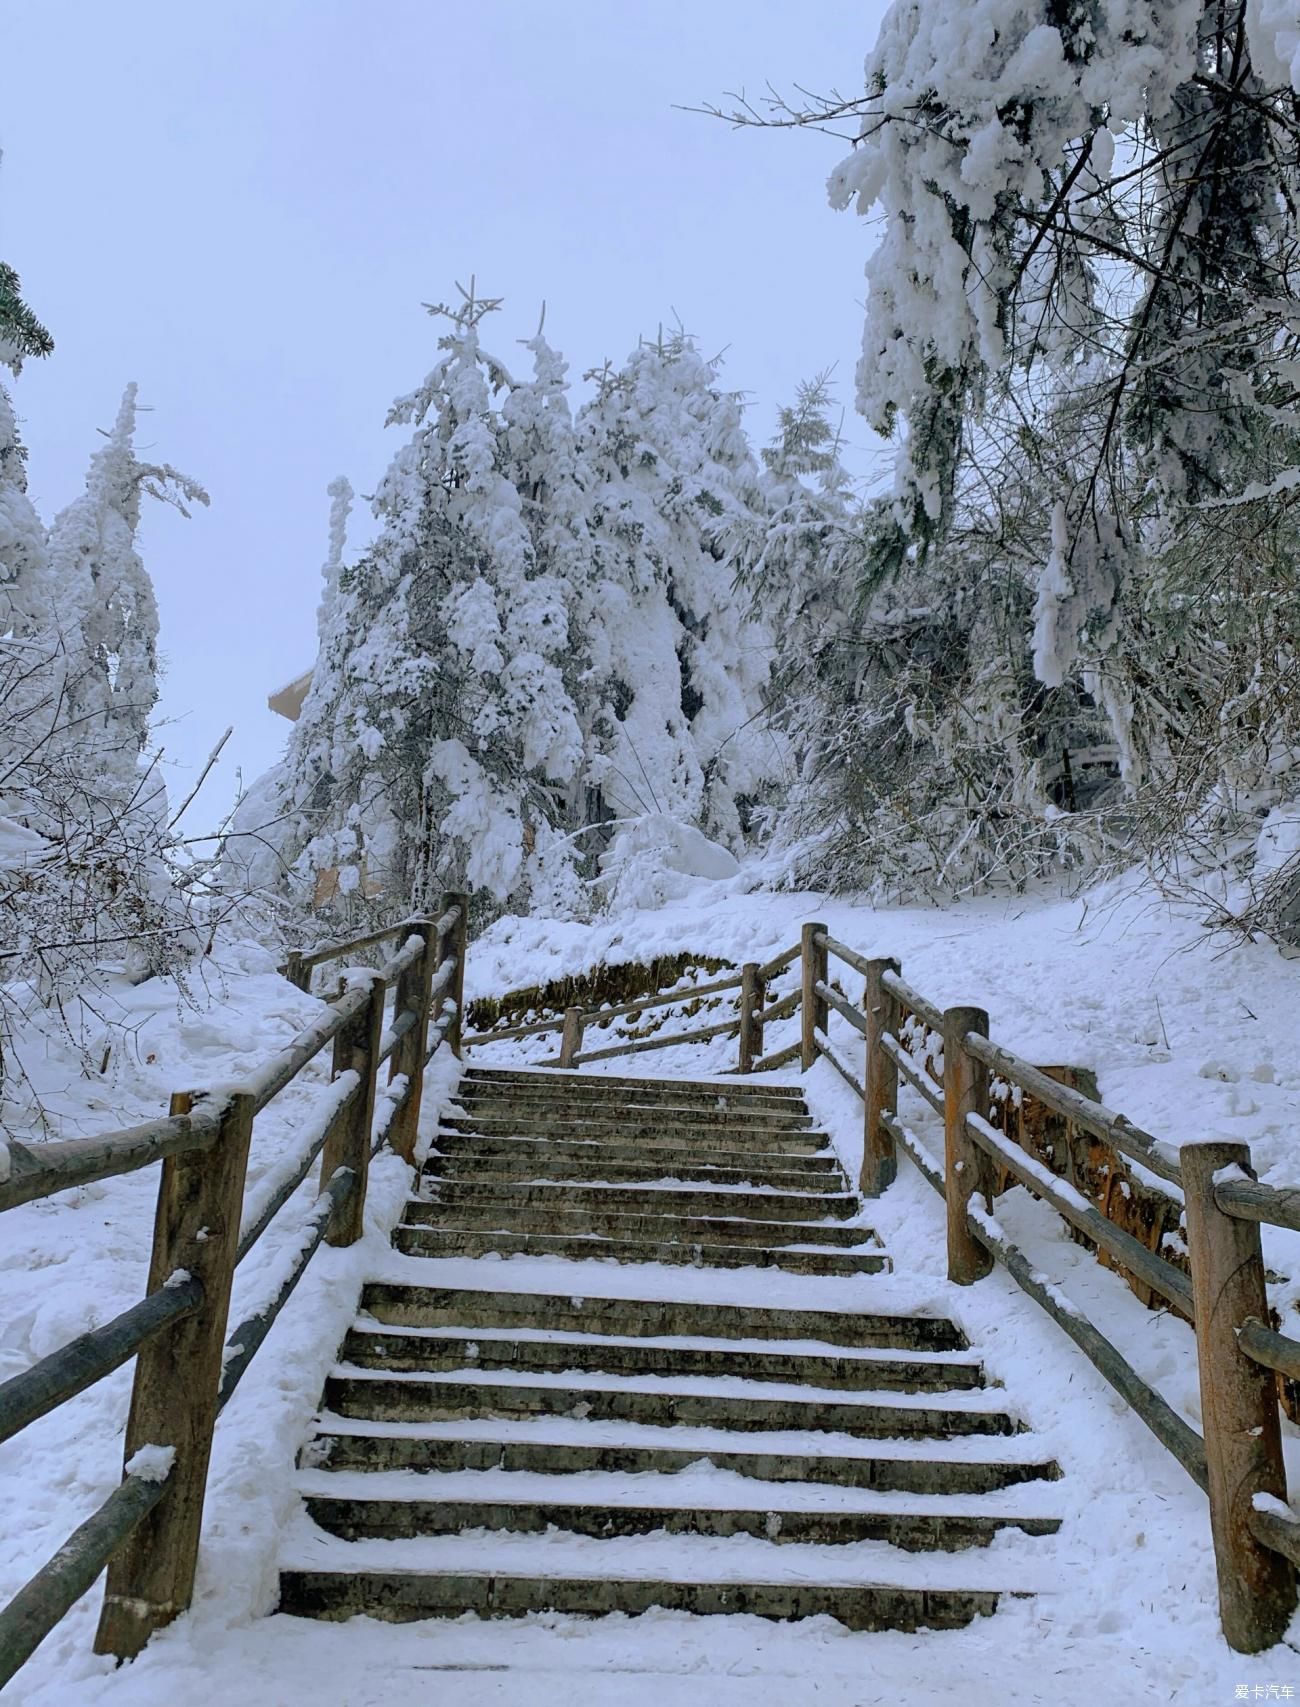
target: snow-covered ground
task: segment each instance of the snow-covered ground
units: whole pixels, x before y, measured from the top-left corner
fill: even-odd
[[[764,1274],[763,1303],[944,1310],[958,1320],[1032,1433],[1033,1449],[1056,1455],[1066,1475],[1048,1489],[1064,1522],[1035,1595],[957,1633],[852,1635],[827,1620],[791,1626],[671,1615],[393,1626],[360,1621],[338,1626],[267,1617],[295,1508],[289,1473],[364,1274],[401,1267],[386,1241],[406,1187],[405,1169],[388,1157],[376,1165],[366,1241],[346,1253],[322,1249],[219,1426],[195,1609],[119,1673],[88,1653],[100,1592],[93,1591],[4,1695],[26,1707],[145,1707],[243,1697],[271,1707],[390,1707],[450,1689],[464,1707],[488,1704],[815,1702],[845,1707],[896,1701],[1089,1704],[1149,1698],[1192,1706],[1300,1685],[1300,1636],[1255,1660],[1232,1655],[1218,1634],[1205,1499],[1042,1313],[1000,1271],[972,1289],[950,1289],[944,1279],[942,1205],[909,1165],[874,1212],[896,1273],[831,1280]],[[1083,903],[1028,900],[877,913],[813,896],[745,893],[745,879],[702,885],[673,906],[587,928],[534,919],[504,922],[470,950],[470,993],[488,994],[611,961],[691,948],[741,961],[769,959],[813,916],[863,952],[897,954],[907,979],[937,1003],[978,1002],[990,1009],[994,1036],[1030,1058],[1093,1066],[1106,1102],[1171,1142],[1226,1134],[1249,1141],[1265,1178],[1300,1181],[1300,967],[1259,946],[1216,951],[1196,927],[1127,885]],[[55,1048],[36,1074],[64,1130],[107,1128],[159,1111],[171,1089],[237,1078],[307,1021],[317,1004],[277,979],[268,955],[232,949],[203,1003],[190,1008],[154,985],[132,992],[133,1038],[98,1085],[79,1078],[72,1053]],[[150,1171],[5,1214],[0,1252],[0,1375],[16,1371],[140,1295],[157,1177]],[[0,1598],[6,1598],[116,1482],[130,1374],[125,1370],[0,1449]],[[1190,1332],[1149,1310],[1070,1242],[1047,1212],[1016,1191],[999,1200],[999,1217],[1043,1271],[1098,1322],[1189,1421],[1200,1420]],[[583,1266],[581,1291],[738,1299],[751,1282],[744,1272],[654,1270]],[[323,1088],[324,1069],[259,1119],[253,1167],[263,1173],[281,1159]],[[238,1314],[271,1291],[311,1195],[308,1187],[239,1275]],[[850,1163],[860,1141],[860,1105],[823,1063],[805,1081],[812,1104]],[[732,1065],[732,1040],[608,1063],[610,1072],[713,1073]],[[573,1290],[573,1264],[516,1258],[491,1273],[512,1288]],[[1269,1238],[1270,1267],[1300,1278],[1300,1246],[1280,1233]],[[978,1568],[1018,1567],[1016,1537],[1004,1538]],[[909,1102],[907,1118],[933,1150],[939,1140],[929,1114]],[[483,1264],[439,1264],[449,1282],[481,1277]],[[836,1019],[831,1033],[856,1063],[860,1042]],[[546,1055],[547,1040],[514,1058]]]

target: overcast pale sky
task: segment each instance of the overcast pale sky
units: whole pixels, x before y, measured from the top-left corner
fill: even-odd
[[[817,0],[368,0],[5,0],[6,96],[0,119],[0,254],[20,271],[27,299],[57,339],[53,358],[28,365],[16,386],[34,499],[47,520],[80,489],[87,460],[129,379],[141,384],[141,450],[205,482],[213,504],[187,522],[155,506],[142,528],[144,556],[158,590],[166,671],[162,707],[174,798],[228,721],[237,729],[190,828],[202,828],[233,795],[237,765],[249,780],[277,758],[289,725],[266,710],[266,695],[311,662],[330,479],[340,471],[368,493],[401,441],[382,424],[390,399],[413,388],[433,362],[438,328],[421,309],[476,273],[481,292],[506,298],[488,339],[506,355],[547,303],[547,333],[569,360],[573,379],[677,315],[710,353],[726,348],[726,382],[752,396],[751,432],[762,441],[800,379],[834,363],[855,468],[865,470],[877,456],[851,406],[869,228],[827,207],[823,181],[844,148],[816,134],[739,132],[677,108],[764,86],[856,89],[884,4]]]

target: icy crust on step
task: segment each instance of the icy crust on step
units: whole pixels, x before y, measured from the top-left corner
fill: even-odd
[[[723,1538],[665,1533],[597,1539],[551,1530],[537,1536],[476,1529],[451,1536],[343,1541],[311,1522],[304,1509],[286,1528],[279,1563],[282,1571],[399,1572],[420,1575],[461,1574],[686,1582],[799,1584],[1049,1593],[1060,1586],[1060,1570],[1031,1539],[1015,1531],[1001,1532],[981,1555],[911,1554],[882,1542],[864,1541],[842,1544],[773,1543],[742,1535]]]
[[[561,1225],[552,1232],[518,1229],[509,1225],[442,1226],[436,1223],[402,1221],[397,1230],[425,1235],[444,1235],[466,1239],[507,1237],[523,1241],[556,1237],[567,1244],[588,1244],[596,1248],[594,1254],[626,1267],[627,1259],[620,1254],[626,1246],[669,1245],[683,1250],[748,1252],[750,1261],[736,1266],[753,1269],[765,1266],[758,1260],[765,1250],[785,1254],[815,1254],[831,1260],[866,1255],[888,1259],[878,1240],[870,1233],[858,1244],[839,1246],[780,1239],[767,1246],[751,1242],[730,1246],[723,1237],[702,1238],[671,1236],[671,1229],[663,1229],[661,1237],[654,1229],[629,1233],[598,1229],[567,1229]],[[529,1251],[518,1252],[485,1252],[479,1260],[498,1260],[512,1263],[519,1257],[529,1257]]]
[[[309,1469],[298,1472],[297,1487],[302,1496],[395,1502],[446,1501],[509,1504],[580,1505],[597,1508],[640,1507],[673,1510],[887,1513],[964,1517],[1052,1517],[1061,1503],[1058,1484],[1050,1481],[1030,1482],[984,1494],[933,1494],[785,1482],[760,1482],[702,1459],[676,1472],[571,1471],[562,1473],[498,1470],[423,1471],[411,1469],[380,1471]]]
[[[580,1181],[582,1189],[618,1194],[660,1191],[666,1193],[759,1195],[776,1199],[795,1198],[802,1200],[816,1198],[835,1203],[858,1202],[857,1194],[845,1191],[792,1190],[758,1183],[687,1180],[671,1176],[636,1181]],[[570,1178],[556,1178],[543,1175],[527,1178],[510,1176],[507,1183],[502,1176],[492,1179],[487,1169],[488,1177],[480,1183],[506,1183],[512,1188],[549,1187],[571,1191],[579,1183]],[[478,1182],[437,1174],[434,1170],[437,1158],[432,1158],[424,1176],[434,1184],[469,1184]]]
[[[655,1089],[667,1084],[686,1090],[702,1085],[742,1104],[749,1093],[747,1087],[738,1084],[735,1074],[681,1073],[680,1069],[658,1073],[648,1072],[631,1075],[616,1070],[600,1071],[601,1064],[593,1064],[594,1074],[588,1067],[582,1070],[599,1081],[621,1089],[643,1084]],[[582,1086],[582,1079],[575,1080],[574,1071],[535,1066],[525,1063],[500,1064],[479,1059],[472,1053],[459,1094],[470,1094],[479,1084],[506,1085],[516,1080],[527,1080],[558,1087]],[[753,1087],[753,1094],[762,1094],[774,1089],[795,1093],[794,1100],[803,1094],[799,1080],[770,1076],[765,1073],[760,1084]]]
[[[813,1227],[858,1230],[874,1234],[873,1225],[862,1217],[838,1217],[804,1218],[794,1222],[725,1215],[671,1212],[657,1208],[643,1211],[612,1210],[607,1213],[659,1219],[667,1228],[685,1222],[703,1220],[713,1223],[717,1241],[726,1242],[725,1235],[730,1227],[769,1229],[776,1232]],[[509,1202],[501,1202],[498,1193],[485,1193],[467,1203],[454,1206],[472,1208],[480,1212],[519,1213]],[[580,1217],[586,1214],[600,1213],[599,1208],[577,1205],[570,1210],[558,1205],[544,1213]],[[437,1197],[416,1194],[408,1201],[435,1207],[440,1206]],[[556,1222],[556,1231],[563,1230],[564,1221]],[[508,1230],[519,1232],[517,1226]]]
[[[755,1308],[755,1271],[690,1270],[650,1263],[603,1267],[597,1277],[586,1262],[547,1256],[521,1256],[511,1259],[499,1285],[493,1272],[506,1266],[491,1259],[455,1257],[414,1257],[389,1249],[369,1268],[367,1279],[380,1284],[482,1293],[493,1292],[573,1298],[736,1305]],[[763,1270],[759,1283],[762,1308],[809,1310],[852,1317],[861,1313],[949,1316],[953,1303],[952,1289],[941,1278],[914,1273],[835,1276],[802,1276]]]
[[[392,1371],[339,1362],[331,1372],[333,1378],[369,1382],[381,1381],[417,1385],[479,1385],[554,1389],[560,1392],[616,1392],[748,1400],[754,1403],[781,1402],[872,1409],[962,1410],[982,1415],[1007,1416],[1006,1395],[997,1390],[945,1389],[911,1393],[894,1390],[826,1389],[802,1383],[755,1380],[737,1376],[649,1375],[626,1376],[582,1371],[483,1370],[471,1365],[455,1371]]]
[[[530,1328],[391,1325],[362,1312],[358,1317],[354,1328],[361,1336],[369,1332],[418,1340],[468,1340],[505,1343],[524,1341],[563,1345],[605,1345],[656,1350],[700,1350],[831,1358],[847,1362],[873,1363],[906,1362],[978,1366],[981,1360],[978,1351],[914,1349],[907,1347],[851,1347],[814,1339],[739,1338],[708,1336],[659,1336]]]
[[[792,1456],[891,1462],[912,1461],[1023,1465],[1043,1462],[1048,1456],[1041,1439],[1028,1432],[1006,1436],[961,1435],[950,1438],[862,1438],[835,1432],[787,1429],[740,1432],[719,1427],[681,1424],[660,1425],[618,1420],[581,1419],[559,1415],[524,1418],[474,1418],[422,1421],[353,1418],[326,1411],[319,1416],[315,1435],[441,1441],[477,1440],[503,1444],[530,1443],[563,1446],[662,1448],[750,1456]]]

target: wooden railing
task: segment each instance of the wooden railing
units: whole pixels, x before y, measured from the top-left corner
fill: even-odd
[[[214,1425],[321,1243],[348,1246],[361,1236],[370,1157],[386,1142],[408,1162],[413,1158],[425,1066],[444,1041],[458,1054],[468,914],[465,896],[448,895],[438,920],[417,919],[296,959],[296,968],[342,959],[396,936],[402,944],[382,969],[351,970],[334,1004],[244,1084],[218,1094],[178,1091],[167,1117],[92,1139],[9,1146],[10,1167],[0,1184],[0,1211],[62,1190],[163,1163],[146,1291],[142,1301],[0,1385],[0,1443],[135,1358],[122,1483],[0,1613],[0,1688],[106,1569],[108,1577],[95,1651],[127,1658],[191,1603]],[[276,1295],[228,1333],[232,1274],[321,1158],[321,1183],[302,1250]],[[255,1117],[332,1041],[332,1082],[300,1148],[246,1201],[245,1170]]]
[[[977,1282],[997,1263],[1050,1315],[1208,1495],[1223,1631],[1235,1650],[1255,1653],[1281,1640],[1297,1600],[1294,1567],[1300,1563],[1300,1520],[1287,1509],[1276,1373],[1300,1380],[1300,1342],[1269,1329],[1260,1222],[1300,1230],[1300,1189],[1278,1190],[1257,1183],[1245,1144],[1192,1142],[1174,1148],[990,1039],[987,1012],[971,1007],[938,1008],[903,980],[897,961],[862,956],[813,923],[802,932],[802,1067],[824,1057],[862,1099],[864,1113],[862,1191],[877,1196],[894,1178],[900,1148],[946,1201],[948,1277],[958,1285]],[[1119,1268],[1138,1279],[1195,1326],[1204,1435],[1186,1423],[1098,1328],[1058,1293],[1000,1227],[992,1211],[997,1177],[1024,1185]],[[994,1075],[1182,1192],[1191,1278],[1104,1215],[1070,1181],[1060,1178],[996,1127],[990,1087]],[[935,1158],[897,1113],[900,1077],[944,1120],[944,1155]],[[860,1081],[826,1034],[831,1009],[864,1038],[863,1075]],[[904,1041],[907,1019],[915,1019],[940,1040],[941,1076],[934,1076],[932,1053],[920,1060]],[[828,980],[831,957],[864,976],[862,1004],[849,1002]]]
[[[939,1008],[904,980],[897,960],[864,956],[814,922],[804,925],[799,943],[769,961],[708,984],[667,992],[616,1008],[567,1010],[562,1018],[469,1038],[466,1047],[562,1032],[561,1054],[550,1064],[565,1067],[738,1034],[740,1074],[825,1059],[863,1102],[862,1193],[876,1197],[895,1179],[900,1148],[945,1200],[948,1274],[959,1285],[975,1283],[1000,1263],[1026,1294],[1048,1313],[1208,1495],[1224,1634],[1237,1651],[1256,1652],[1280,1641],[1297,1600],[1294,1566],[1300,1566],[1300,1520],[1287,1508],[1276,1375],[1300,1382],[1300,1341],[1270,1328],[1260,1223],[1300,1230],[1300,1188],[1276,1189],[1257,1183],[1246,1145],[1196,1142],[1174,1147],[990,1039],[987,1013],[975,1007]],[[1194,1325],[1204,1433],[1199,1435],[1138,1372],[1098,1327],[1061,1296],[1006,1234],[992,1212],[996,1185],[1022,1184],[1098,1250],[1098,1255]],[[1102,1213],[1070,1179],[1060,1177],[995,1126],[994,1084],[1010,1088],[1168,1185],[1184,1206],[1189,1274]],[[738,1012],[721,1023],[582,1052],[587,1025],[735,990]],[[936,1158],[898,1115],[901,1079],[944,1121],[944,1155]],[[831,1040],[827,1027],[833,1011],[863,1040],[861,1078]],[[764,1056],[764,1026],[799,1013],[799,1040]],[[852,1002],[831,978],[831,960],[864,978],[861,1003]],[[798,962],[799,987],[768,1006],[767,984]],[[907,1043],[918,1029],[931,1046],[918,1052]]]
[[[795,1012],[799,999],[798,991],[766,1007],[766,983],[795,962],[800,951],[797,947],[763,965],[748,963],[734,974],[706,983],[667,991],[618,1006],[586,1009],[573,1005],[553,1019],[481,1033],[464,1039],[466,1049],[558,1033],[562,1036],[559,1055],[541,1064],[570,1069],[598,1061],[679,1045],[700,1043],[730,1034],[739,1036],[739,1063],[735,1071],[748,1072],[776,1068],[794,1059],[798,1048],[762,1058],[763,1026]],[[735,991],[737,1012],[727,1019],[691,1030],[643,1038],[627,1037],[607,1047],[583,1051],[582,1042],[593,1022],[603,1026],[617,1019],[636,1018],[657,1008],[714,997]]]

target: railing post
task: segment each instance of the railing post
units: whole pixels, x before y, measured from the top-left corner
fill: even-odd
[[[584,1026],[584,1014],[580,1007],[573,1006],[566,1008],[565,1012],[558,1066],[563,1069],[574,1069],[576,1055],[580,1052]]]
[[[95,1645],[95,1652],[133,1658],[155,1632],[190,1606],[219,1388],[255,1101],[251,1092],[231,1093],[212,1146],[167,1158],[162,1165],[147,1288],[152,1294],[180,1272],[198,1280],[204,1291],[201,1305],[145,1342],[138,1353],[125,1441],[125,1463],[146,1446],[175,1448],[165,1494],[111,1559]],[[171,1114],[189,1113],[193,1098],[183,1093],[172,1097]]]
[[[868,1025],[865,1038],[863,1159],[860,1188],[865,1196],[878,1197],[897,1176],[896,1140],[883,1121],[884,1114],[897,1114],[898,1067],[881,1043],[886,1033],[898,1037],[900,1022],[900,1002],[883,986],[885,972],[900,973],[897,959],[883,958],[869,961],[862,1003]]]
[[[414,1011],[417,1016],[416,1024],[399,1043],[390,1060],[389,1083],[402,1074],[409,1080],[406,1099],[389,1127],[390,1146],[409,1163],[413,1163],[421,1106],[430,1004],[430,988],[435,968],[438,946],[431,919],[412,920],[413,929],[423,933],[424,948],[414,962],[399,974],[394,997],[393,1018],[405,1011]]]
[[[367,1002],[335,1036],[333,1052],[333,1077],[354,1070],[361,1078],[361,1087],[345,1121],[328,1140],[322,1153],[321,1187],[322,1191],[340,1167],[351,1169],[356,1177],[355,1187],[332,1219],[325,1241],[334,1246],[349,1246],[362,1236],[379,1056],[384,1016],[385,985],[378,976],[373,977]]]
[[[949,1279],[956,1284],[969,1285],[990,1273],[994,1257],[970,1233],[967,1208],[978,1191],[988,1198],[991,1182],[991,1169],[985,1162],[984,1155],[967,1134],[966,1117],[973,1113],[987,1119],[989,1111],[989,1081],[987,1068],[972,1056],[964,1043],[968,1031],[988,1036],[988,1014],[982,1009],[956,1006],[944,1012],[945,1189],[947,1208],[947,1247]]]
[[[760,1016],[766,1002],[766,990],[759,963],[745,963],[742,968],[742,981],[740,997],[740,1018],[738,1071],[743,1075],[752,1072],[755,1060],[760,1059],[763,1052],[763,1025]]]
[[[293,950],[288,953],[285,974],[288,981],[297,988],[305,992],[309,992],[311,979],[311,968],[303,968],[304,953],[300,950]]]
[[[817,1030],[826,1033],[828,1022],[828,1004],[816,992],[817,983],[827,981],[829,967],[827,950],[824,944],[819,945],[816,938],[826,934],[826,924],[819,922],[804,924],[801,935],[801,1071],[807,1072],[818,1059]]]
[[[1180,1157],[1193,1294],[1203,1430],[1208,1473],[1208,1491],[1222,1625],[1226,1641],[1238,1652],[1255,1653],[1281,1640],[1296,1604],[1295,1572],[1289,1562],[1254,1538],[1251,1523],[1252,1500],[1257,1493],[1287,1499],[1275,1376],[1240,1349],[1237,1334],[1248,1318],[1269,1319],[1259,1225],[1224,1213],[1215,1199],[1215,1173],[1235,1165],[1253,1179],[1248,1145],[1229,1142],[1183,1144]]]
[[[450,953],[456,956],[456,965],[450,988],[445,998],[455,1002],[455,1013],[445,1035],[455,1057],[462,1058],[462,1043],[465,967],[468,932],[469,896],[461,892],[448,892],[443,894],[441,904],[442,914],[453,908],[458,910],[458,916],[450,931],[439,939],[437,954],[439,966]]]

